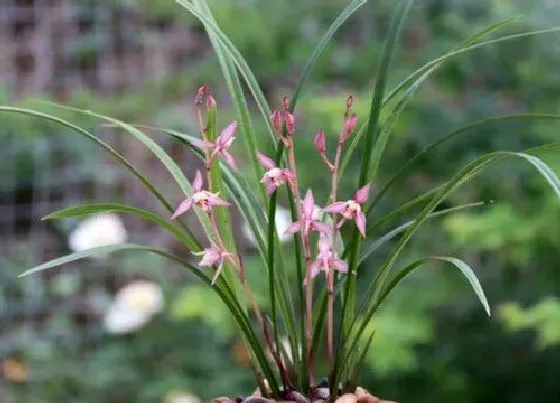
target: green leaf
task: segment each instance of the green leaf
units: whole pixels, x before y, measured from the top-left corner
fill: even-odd
[[[409,264],[402,269],[398,271],[397,275],[393,278],[381,295],[376,303],[378,308],[386,298],[406,276],[419,267],[430,261],[441,261],[450,263],[460,270],[463,275],[467,280],[480,302],[489,317],[491,314],[489,304],[478,279],[469,265],[460,259],[452,257],[429,256],[415,261]]]
[[[424,148],[408,160],[384,185],[375,196],[368,208],[368,215],[372,209],[386,193],[393,184],[394,184],[421,159],[424,155],[445,143],[461,135],[494,123],[511,120],[523,120],[527,119],[544,120],[560,120],[560,115],[548,114],[527,114],[511,114],[486,118],[469,124],[449,132],[436,140]],[[502,133],[497,131],[496,134]]]
[[[229,57],[235,64],[238,70],[244,79],[251,93],[262,116],[268,132],[273,142],[277,141],[276,140],[273,129],[271,125],[270,118],[271,112],[265,97],[256,79],[249,66],[235,46],[214,22],[198,9],[195,5],[184,0],[174,0],[180,5],[197,18],[204,25],[205,29],[215,37],[222,45],[224,50]]]
[[[73,111],[100,119],[108,122],[124,130],[133,136],[146,146],[160,161],[171,175],[183,193],[188,197],[192,196],[193,192],[192,186],[177,164],[166,152],[163,148],[152,139],[137,128],[118,119],[96,113],[90,110],[85,110],[66,106],[51,102],[41,101],[42,102],[58,108]],[[210,222],[207,216],[197,207],[193,208],[204,230],[208,237],[212,238],[213,234]]]
[[[337,30],[362,6],[368,1],[366,0],[350,0],[340,14],[338,15],[318,42],[309,58],[306,62],[294,91],[290,104],[290,110],[294,110],[296,102],[307,78],[313,66],[325,49],[329,44]]]
[[[358,187],[365,185],[371,177],[369,175],[372,158],[373,146],[379,147],[375,138],[379,135],[379,119],[388,78],[390,66],[401,29],[408,13],[415,0],[400,0],[391,23],[381,59],[374,90],[372,96],[367,126],[365,144],[363,151]],[[346,291],[343,303],[341,321],[342,325],[339,337],[340,343],[344,343],[343,335],[349,328],[349,324],[354,320],[355,308],[356,276],[351,276],[346,285]],[[350,244],[349,271],[353,273],[356,269],[359,254],[360,234],[355,227],[352,232]],[[340,367],[340,349],[338,347],[335,362],[333,384],[337,386],[341,375],[337,372]]]
[[[161,255],[167,257],[167,252],[148,246],[133,244],[119,244],[97,247],[77,252],[72,253],[68,255],[54,259],[29,269],[22,273],[17,277],[24,277],[48,269],[60,266],[64,264],[90,257],[95,256],[104,255],[116,252],[125,251],[145,251]],[[206,277],[198,269],[194,268],[196,272],[197,277]]]
[[[81,135],[101,148],[110,155],[129,172],[134,175],[159,202],[172,214],[173,208],[165,198],[128,160],[109,145],[86,130],[67,121],[51,115],[32,110],[12,107],[0,106],[0,112],[6,112],[20,114],[40,118],[56,123],[72,130]],[[181,224],[190,239],[190,244],[197,246],[192,250],[201,250],[200,243],[192,233],[185,225]]]
[[[254,129],[250,117],[250,112],[248,107],[234,62],[229,56],[221,43],[217,38],[215,34],[209,31],[209,37],[213,48],[216,54],[236,111],[239,122],[239,128],[244,145],[247,156],[251,164],[255,182],[259,181],[262,171],[256,155],[257,147],[257,142]],[[215,24],[216,23],[210,9],[204,0],[195,0],[195,4],[206,17]],[[264,201],[264,190],[261,194]]]
[[[123,251],[142,251],[156,254],[176,262],[189,270],[197,277],[210,286],[211,284],[211,279],[194,266],[187,261],[166,251],[149,246],[134,244],[120,244],[93,248],[70,254],[44,263],[27,270],[18,277],[22,277],[88,257]],[[257,359],[261,368],[272,385],[275,380],[271,369],[261,345],[258,340],[251,326],[248,318],[243,311],[231,289],[225,281],[220,277],[217,283],[212,288],[218,295],[222,301],[228,308],[250,347]]]
[[[358,264],[360,264],[372,254],[388,242],[403,232],[415,222],[411,220],[389,231],[377,239],[368,242],[361,254]],[[427,218],[429,219],[452,213],[466,209],[481,206],[487,203],[483,202],[476,202],[460,205],[455,207],[442,210],[429,214]],[[370,230],[368,227],[368,234]]]
[[[454,57],[483,47],[489,45],[526,37],[560,32],[560,26],[548,29],[538,30],[503,36],[499,38],[476,43],[469,46],[453,50],[427,63],[412,73],[399,84],[387,97],[387,101],[389,101],[398,93],[405,88],[409,87],[413,82],[417,80],[432,69],[432,67],[436,66],[442,62]]]
[[[253,190],[242,175],[233,172],[228,165],[220,162],[219,166],[226,186],[233,201],[237,205],[248,224],[257,242],[257,249],[265,267],[269,270],[267,256],[268,250],[265,240],[265,234],[267,230],[267,220],[256,199]],[[279,303],[282,319],[286,327],[287,334],[293,351],[297,351],[297,346],[295,343],[297,336],[295,329],[295,316],[293,310],[293,305],[290,299],[290,293],[287,279],[282,276],[278,276],[275,287],[279,292]],[[192,136],[172,130],[163,129],[162,131],[178,139],[187,145],[199,158],[204,158],[203,152],[197,145],[197,139]],[[278,250],[277,257],[280,267],[283,267],[283,259]]]
[[[559,178],[542,161],[532,154],[559,148],[560,142],[528,149],[521,153],[503,151],[499,151],[485,154],[475,159],[464,167],[442,186],[438,190],[431,200],[416,217],[414,221],[407,229],[391,253],[380,268],[374,280],[366,292],[360,308],[364,313],[362,322],[357,331],[352,333],[354,338],[347,345],[347,351],[352,351],[366,327],[367,322],[378,308],[379,298],[383,291],[385,281],[398,257],[421,224],[427,219],[429,214],[433,212],[437,205],[462,184],[479,174],[486,169],[500,162],[512,157],[522,158],[530,163],[540,172],[558,195]],[[354,320],[352,327],[356,324]]]
[[[131,214],[158,224],[162,228],[168,231],[184,244],[190,249],[195,251],[199,250],[199,246],[192,243],[192,240],[182,231],[170,221],[161,217],[155,213],[134,207],[129,205],[114,203],[97,203],[95,204],[85,204],[73,206],[51,213],[44,217],[43,220],[60,219],[77,217],[92,214],[104,212],[114,212]]]
[[[380,136],[380,146],[375,148],[376,153],[372,156],[374,168],[371,177],[374,177],[384,148],[388,138],[401,113],[421,84],[442,67],[447,60],[444,59],[440,62],[435,64],[421,74],[417,75],[414,80],[405,80],[383,100],[382,107],[386,107],[393,98],[401,91],[406,89],[405,93],[401,96],[389,117],[387,123],[383,129]],[[483,37],[499,29],[516,21],[519,17],[512,17],[489,26],[474,34],[466,40],[454,50],[460,50],[474,44]],[[366,132],[366,126],[364,123],[359,129],[353,139],[342,161],[340,171],[342,176],[355,150]],[[402,84],[406,81],[406,85]]]

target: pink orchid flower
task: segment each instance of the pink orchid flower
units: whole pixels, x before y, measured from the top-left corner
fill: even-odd
[[[267,192],[269,196],[276,191],[276,189],[280,186],[285,182],[292,183],[294,177],[290,171],[285,168],[281,168],[277,167],[273,160],[258,152],[257,151],[257,156],[259,161],[262,166],[268,170],[261,179],[261,183],[265,185]]]
[[[230,203],[219,198],[217,193],[213,193],[203,190],[202,187],[203,182],[201,173],[197,170],[193,183],[194,194],[190,197],[184,200],[179,206],[172,216],[172,220],[190,210],[193,205],[198,205],[203,211],[209,213],[213,205],[224,206],[229,206]]]
[[[310,266],[312,278],[316,277],[322,270],[326,273],[333,269],[339,271],[342,273],[348,273],[348,263],[338,257],[336,253],[333,254],[332,247],[331,237],[326,234],[321,233],[318,243],[318,254],[316,259]]]
[[[359,230],[363,237],[366,238],[366,217],[361,208],[361,205],[367,201],[369,193],[370,184],[367,184],[359,189],[352,200],[342,201],[333,203],[323,209],[324,212],[335,213],[341,213],[346,220],[354,219]]]
[[[233,157],[229,152],[228,149],[232,144],[235,139],[234,133],[237,127],[237,123],[238,122],[234,121],[224,128],[216,140],[216,143],[213,143],[207,140],[203,141],[203,146],[211,150],[212,150],[208,163],[211,163],[215,157],[219,154],[221,155],[232,169],[236,171],[238,170],[236,163]]]
[[[230,253],[219,249],[217,246],[213,245],[211,247],[207,248],[200,252],[193,252],[193,255],[198,256],[203,256],[199,263],[200,266],[205,267],[217,266],[216,272],[211,282],[213,286],[222,271],[224,259],[230,259],[234,256]]]
[[[302,231],[305,235],[310,231],[329,232],[331,229],[329,225],[314,218],[314,214],[315,206],[313,195],[311,190],[308,190],[305,197],[303,202],[302,213],[302,217],[297,221],[289,225],[284,234],[291,234]]]

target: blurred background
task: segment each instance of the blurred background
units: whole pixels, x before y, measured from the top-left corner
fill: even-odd
[[[32,277],[16,278],[26,267],[96,244],[104,239],[154,244],[188,256],[174,241],[147,223],[132,218],[109,215],[80,220],[40,221],[48,213],[80,202],[124,202],[161,213],[161,209],[134,179],[85,139],[47,122],[3,113],[0,120],[0,402],[36,402],[142,402],[191,403],[220,395],[247,394],[255,387],[243,348],[226,311],[207,289],[178,268],[153,256],[125,254],[82,261]],[[458,190],[444,207],[476,201],[494,201],[481,207],[430,221],[409,247],[407,259],[427,254],[451,255],[463,258],[476,269],[494,310],[489,320],[461,278],[448,267],[427,267],[407,280],[371,323],[377,330],[361,383],[375,394],[402,402],[437,403],[560,402],[560,203],[543,179],[524,164],[507,162]],[[193,92],[204,82],[212,86],[221,108],[220,123],[224,126],[234,115],[216,59],[201,25],[170,0],[1,0],[0,5],[0,104],[38,108],[65,117],[103,138],[141,168],[174,203],[182,196],[153,156],[130,137],[83,116],[45,106],[35,100],[53,100],[115,116],[130,122],[197,133],[192,107]],[[448,131],[489,116],[527,112],[560,113],[560,42],[557,34],[500,43],[457,58],[423,86],[397,125],[379,174],[379,186],[411,156]],[[297,112],[300,141],[302,180],[325,198],[329,179],[312,147],[312,135],[321,127],[333,138],[338,134],[345,97],[354,94],[358,116],[365,116],[383,42],[393,10],[393,0],[375,0],[349,21],[315,67]],[[290,95],[302,67],[318,39],[345,4],[343,0],[210,0],[216,19],[249,62],[273,106],[284,95]],[[402,36],[390,86],[422,64],[451,49],[483,27],[511,16],[525,16],[503,30],[501,34],[548,28],[560,22],[560,3],[556,0],[527,1],[511,0],[427,0],[416,3]],[[462,136],[422,159],[417,170],[396,186],[381,205],[378,216],[448,178],[472,157],[494,149],[518,150],[558,139],[559,122],[526,120],[497,123]],[[152,135],[192,177],[196,163],[183,147],[154,131]],[[237,231],[257,289],[262,286],[261,269],[248,237]],[[364,282],[372,275],[386,252],[379,252],[363,266]],[[359,159],[355,159],[341,191],[352,193]],[[560,157],[545,159],[560,174]],[[390,222],[385,231],[404,222]],[[244,226],[238,216],[234,225]]]

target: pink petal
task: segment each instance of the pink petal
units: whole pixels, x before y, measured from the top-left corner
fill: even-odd
[[[356,193],[354,197],[354,199],[357,203],[362,204],[367,201],[369,195],[370,185],[369,183],[359,189]]]
[[[327,224],[323,222],[314,220],[315,221],[312,221],[310,226],[311,228],[311,230],[313,230],[321,232],[327,232],[331,231],[331,227]]]
[[[194,139],[190,142],[195,146],[201,148],[207,147],[207,144],[208,142],[202,139]]]
[[[284,233],[284,235],[290,235],[300,231],[301,229],[301,223],[298,221],[291,223],[286,229]]]
[[[346,273],[348,272],[348,265],[347,261],[342,260],[338,258],[335,258],[333,263],[333,267],[337,270],[341,272]]]
[[[318,242],[319,255],[322,256],[326,256],[330,255],[331,245],[331,238],[324,233],[320,233],[320,238]]]
[[[181,202],[181,203],[177,209],[173,214],[171,218],[172,219],[176,219],[179,215],[183,214],[189,210],[192,206],[193,202],[192,198],[188,198]]]
[[[221,153],[224,158],[228,164],[234,171],[238,171],[238,168],[235,161],[233,157],[228,151],[224,149]]]
[[[356,224],[360,232],[365,239],[366,236],[366,218],[365,214],[361,211],[359,211],[356,216]]]
[[[312,217],[313,212],[315,205],[313,195],[311,189],[307,189],[306,195],[303,202],[303,215],[306,217]]]
[[[356,114],[352,114],[352,116],[344,121],[343,129],[341,133],[341,138],[339,139],[343,142],[344,142],[349,138],[353,131],[357,123],[357,119]]]
[[[284,178],[284,179],[291,182],[294,178],[294,176],[289,169],[285,168],[281,168],[280,170],[282,178],[283,176]]]
[[[202,258],[200,262],[199,263],[200,266],[209,267],[207,266],[212,266],[221,261],[222,259],[220,250],[214,247],[210,247],[212,248],[206,248],[203,252],[194,253],[196,254],[194,255],[199,255],[202,253]]]
[[[217,268],[216,272],[211,281],[211,285],[213,286],[217,280],[222,271],[223,266],[223,262],[224,261],[220,260],[220,263]]]
[[[295,119],[293,115],[291,113],[287,112],[285,114],[286,130],[288,134],[293,135],[295,131]]]
[[[317,259],[311,264],[309,268],[311,272],[311,277],[312,279],[316,277],[320,272],[321,264],[321,262]],[[307,278],[304,278],[303,285],[306,286],[307,284]]]
[[[346,208],[347,202],[335,202],[331,204],[322,209],[323,212],[336,213],[342,213]]]
[[[323,130],[321,130],[315,135],[314,140],[314,144],[319,154],[324,154],[326,150],[326,146],[325,135]]]
[[[213,205],[228,206],[230,205],[230,203],[219,198],[216,194],[210,193],[208,193],[208,201],[209,205]]]
[[[257,151],[256,153],[259,161],[262,166],[267,169],[271,169],[276,167],[276,165],[273,160],[264,155]]]
[[[279,132],[282,126],[282,115],[280,110],[278,109],[276,109],[272,114],[271,118],[273,126],[276,132]]]
[[[237,127],[237,122],[233,121],[225,128],[222,131],[218,137],[217,142],[218,145],[222,147],[226,147],[230,145],[228,143],[232,138],[234,134]]]
[[[272,195],[277,189],[277,187],[270,181],[266,181],[265,184],[266,189],[267,193],[268,196]]]
[[[216,156],[220,151],[219,147],[214,147],[210,155],[209,159],[210,163],[213,161]]]
[[[193,182],[192,186],[195,193],[200,191],[202,189],[203,181],[201,172],[198,170],[197,169]]]

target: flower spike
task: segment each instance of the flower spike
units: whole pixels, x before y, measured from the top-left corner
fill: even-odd
[[[209,213],[214,205],[220,206],[229,206],[230,203],[219,198],[217,193],[212,193],[208,191],[202,190],[202,174],[197,169],[193,183],[193,195],[184,200],[173,214],[171,218],[174,219],[190,210],[194,204],[198,205],[204,212]]]

